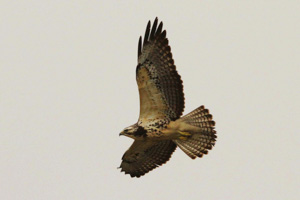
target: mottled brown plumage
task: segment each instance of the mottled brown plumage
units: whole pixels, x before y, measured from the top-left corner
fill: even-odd
[[[162,22],[158,23],[157,17],[151,27],[150,20],[147,25],[144,40],[140,37],[138,45],[138,64],[136,70],[136,78],[139,90],[140,104],[140,115],[137,123],[124,129],[120,135],[125,135],[135,140],[131,147],[125,153],[122,158],[121,170],[133,177],[139,177],[159,166],[167,162],[178,145],[190,158],[202,157],[203,154],[207,154],[207,150],[211,149],[216,140],[216,132],[214,128],[215,123],[212,119],[212,115],[210,115],[208,110],[201,106],[187,115],[181,118],[184,108],[184,98],[183,87],[180,75],[177,73],[171,51]]]
[[[136,77],[140,94],[140,120],[150,115],[160,113],[162,117],[172,120],[176,120],[181,116],[184,109],[184,97],[182,81],[176,70],[172,56],[171,49],[168,44],[168,40],[166,37],[166,31],[161,32],[163,24],[162,21],[157,29],[157,17],[151,31],[150,30],[151,24],[149,20],[146,30],[143,45],[141,44],[142,38],[139,39],[138,56],[138,65],[136,71]],[[156,96],[160,97],[156,99],[156,104],[148,104],[151,98],[145,91],[149,90],[157,90]],[[153,91],[152,94],[156,94]]]
[[[136,140],[132,145],[128,151],[123,155],[122,169],[120,170],[125,172],[125,174],[129,174],[133,177],[139,177],[152,170],[158,166],[163,164],[167,162],[172,154],[176,148],[176,144],[170,140],[158,141],[155,142],[151,141],[146,141],[148,142]]]

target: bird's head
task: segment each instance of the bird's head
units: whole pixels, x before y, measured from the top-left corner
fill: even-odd
[[[137,126],[139,125],[135,124],[125,128],[119,135],[119,136],[124,135],[131,138],[136,139],[139,137],[145,137],[147,132],[142,126]]]
[[[133,136],[137,129],[137,127],[133,125],[130,126],[123,129],[123,131],[118,135],[121,136],[122,135],[130,137],[131,136]]]

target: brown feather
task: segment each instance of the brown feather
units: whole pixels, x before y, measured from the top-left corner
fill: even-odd
[[[138,44],[138,58],[141,54],[142,48],[142,37],[140,36]]]
[[[142,176],[155,168],[160,166],[168,161],[176,148],[176,144],[170,140],[153,142],[154,141],[140,141],[136,140],[132,145],[125,153],[122,158],[122,162],[120,166],[121,170],[126,174],[130,174],[132,178],[133,177],[138,177]]]
[[[200,107],[191,112],[180,119],[181,121],[196,127],[200,127],[200,131],[196,133],[193,133],[191,137],[186,140],[183,140],[177,139],[173,141],[189,156],[193,159],[196,157],[202,157],[203,155],[208,153],[208,150],[211,150],[215,143],[217,136],[216,137],[216,132],[214,129],[215,123],[212,118],[212,114],[209,114],[209,110],[204,108],[204,106],[200,106]]]

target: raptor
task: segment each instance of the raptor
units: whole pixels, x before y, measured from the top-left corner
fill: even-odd
[[[191,158],[201,157],[209,151],[215,145],[216,137],[216,132],[214,129],[215,124],[209,111],[203,105],[186,115],[181,117],[184,109],[184,98],[183,87],[181,78],[176,69],[166,34],[161,21],[158,25],[158,19],[156,18],[152,26],[150,21],[148,22],[144,38],[140,37],[138,44],[138,61],[136,69],[136,78],[139,91],[140,105],[140,112],[138,122],[124,129],[120,134],[134,139],[133,143],[125,153],[122,158],[122,162],[120,166],[121,170],[132,177],[140,177],[157,167],[167,162],[177,147],[177,146]]]

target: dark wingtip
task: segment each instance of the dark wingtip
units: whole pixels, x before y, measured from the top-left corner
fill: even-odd
[[[166,30],[164,30],[161,35],[162,38],[165,38],[166,36]]]
[[[149,36],[151,24],[151,21],[149,20],[147,25],[144,38],[143,45],[145,45],[147,43]]]
[[[158,26],[158,17],[156,17],[151,28],[151,21],[149,20],[147,25],[145,33],[143,42],[143,46],[150,40],[152,40],[156,38],[156,36],[160,35],[160,37],[164,38],[166,37],[166,33],[165,29],[162,33],[163,26],[163,22],[160,22]]]
[[[141,54],[142,48],[142,37],[140,36],[138,44],[138,58]]]
[[[163,25],[163,21],[162,23],[161,21],[157,29],[156,34],[161,34],[162,29]]]
[[[156,17],[155,21],[154,21],[150,35],[150,40],[154,39],[154,38],[156,34],[156,29],[158,21],[158,18]]]
[[[150,41],[155,39],[158,36],[163,39],[167,38],[166,37],[166,30],[162,31],[163,29],[163,24],[162,20],[158,25],[158,17],[156,17],[152,26],[151,28],[151,21],[149,20],[146,27],[144,38],[140,37],[139,39],[138,46],[138,57],[142,54],[142,50],[145,45]],[[166,42],[166,46],[168,42],[168,41],[163,41]]]

